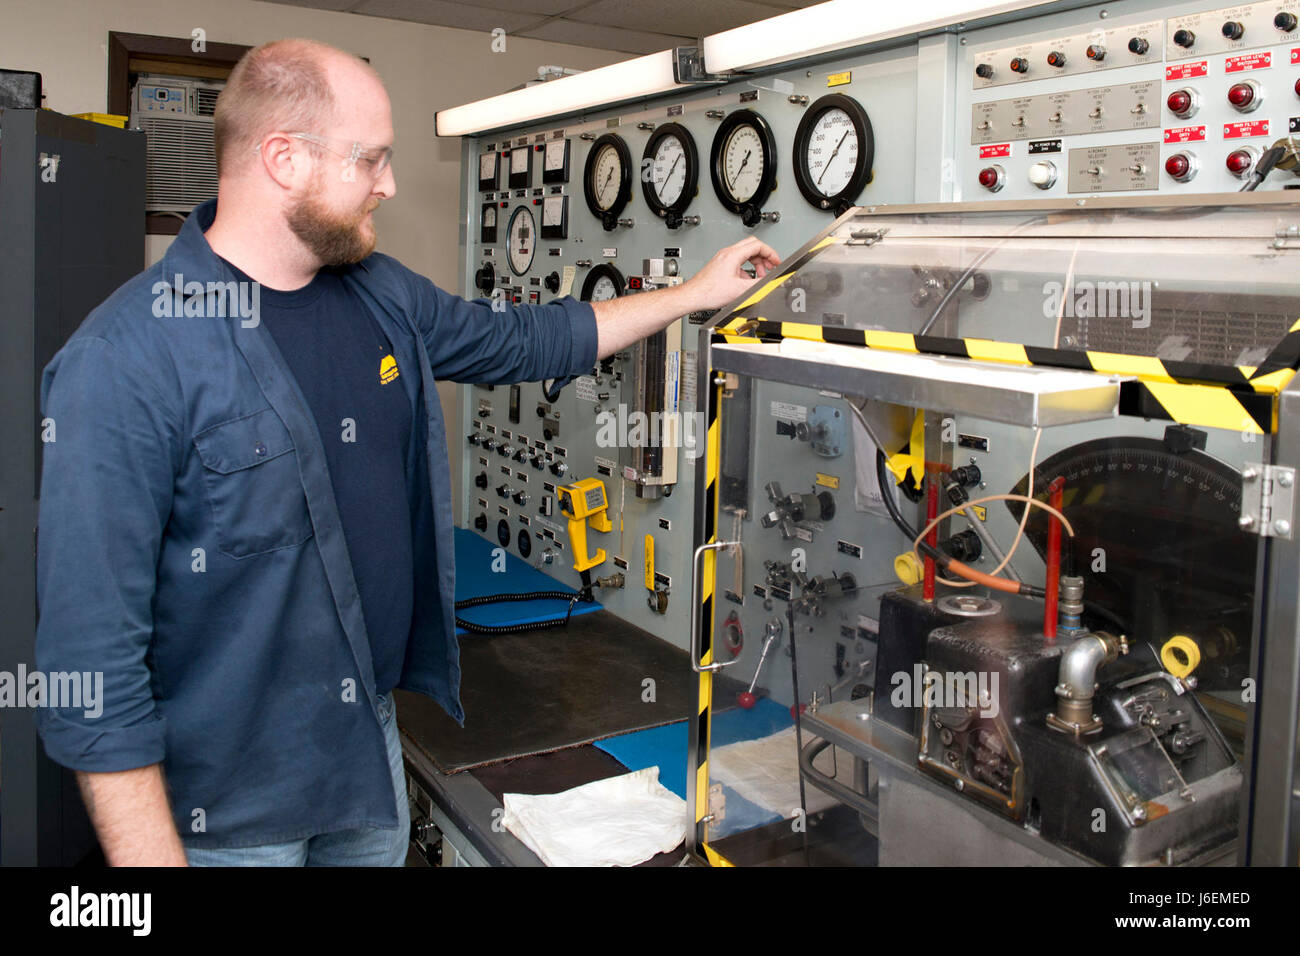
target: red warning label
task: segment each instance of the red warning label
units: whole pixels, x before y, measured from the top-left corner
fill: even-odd
[[[1272,66],[1271,52],[1261,52],[1232,57],[1228,57],[1225,61],[1225,73],[1230,74],[1268,68]]]
[[[1290,60],[1292,65],[1300,63],[1300,48],[1292,48],[1290,55]]]
[[[1208,61],[1195,62],[1170,65],[1166,67],[1166,80],[1183,80],[1198,77],[1208,76]]]
[[[980,147],[979,156],[982,159],[1005,157],[1011,156],[1011,144],[1007,143],[1005,144],[986,145]]]
[[[1269,134],[1269,120],[1246,121],[1224,124],[1224,130],[1223,135],[1224,139],[1245,138],[1259,136],[1265,136]]]
[[[1164,133],[1164,143],[1168,144],[1204,141],[1206,137],[1206,126],[1189,126],[1166,129]]]

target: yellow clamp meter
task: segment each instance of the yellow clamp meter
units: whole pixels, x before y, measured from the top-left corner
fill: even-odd
[[[568,520],[568,531],[571,547],[574,553],[574,570],[584,572],[606,561],[606,551],[597,548],[595,555],[589,558],[587,547],[587,526],[588,520],[593,530],[606,533],[612,531],[612,524],[607,514],[606,492],[602,481],[597,478],[587,478],[558,488],[556,494],[561,510]]]

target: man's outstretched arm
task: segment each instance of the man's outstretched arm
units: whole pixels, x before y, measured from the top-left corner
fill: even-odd
[[[752,236],[719,251],[690,279],[679,286],[592,303],[598,330],[598,358],[604,358],[656,333],[677,319],[692,312],[717,309],[737,299],[781,263],[772,248]],[[747,262],[754,266],[755,276],[751,277],[740,268]]]

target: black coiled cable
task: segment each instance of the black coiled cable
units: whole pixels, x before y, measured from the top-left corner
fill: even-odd
[[[561,600],[569,602],[565,617],[510,625],[484,625],[468,621],[458,616],[455,618],[457,626],[473,633],[494,635],[522,633],[559,626],[568,626],[575,605],[580,602],[589,602],[593,600],[590,588],[573,593],[562,591],[540,591],[509,594],[486,595],[457,601],[454,606],[456,610],[499,603],[520,602],[534,600]]]

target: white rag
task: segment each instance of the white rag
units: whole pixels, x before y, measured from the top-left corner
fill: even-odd
[[[687,803],[659,783],[659,768],[654,766],[624,775],[597,781],[554,795],[504,794],[504,825],[548,866],[632,866],[680,846],[686,836],[689,822]]]
[[[747,800],[770,812],[778,814],[784,818],[792,818],[800,808],[798,753],[794,726],[790,726],[767,737],[741,741],[712,750],[709,760],[710,778],[731,788]],[[838,801],[812,786],[806,786],[807,813],[815,813],[835,806]],[[852,762],[849,758],[836,761],[834,777],[847,784],[852,778]],[[814,763],[816,768],[832,777],[829,753],[822,753]]]

